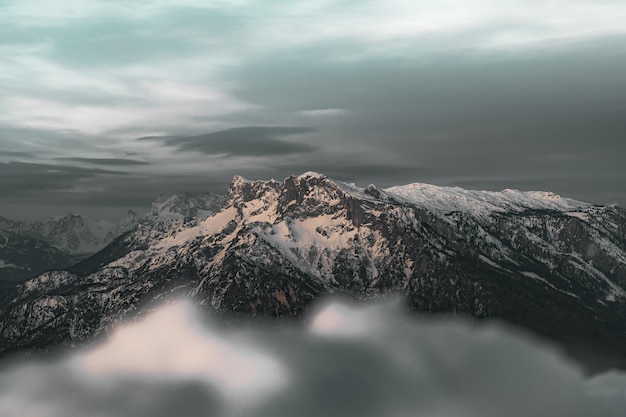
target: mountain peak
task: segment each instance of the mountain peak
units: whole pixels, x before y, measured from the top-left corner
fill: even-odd
[[[488,216],[496,212],[522,212],[528,210],[548,210],[569,213],[574,213],[594,207],[592,204],[564,197],[550,191],[523,191],[512,189],[500,191],[468,190],[458,187],[439,186],[422,183],[415,183],[381,189],[372,184],[362,188],[353,183],[336,181],[323,174],[310,171],[296,176],[289,176],[281,182],[274,180],[251,181],[239,176],[234,178],[228,193],[230,202],[238,201],[246,202],[261,198],[268,201],[280,198],[280,204],[285,207],[285,203],[298,204],[327,201],[351,197],[363,200],[382,202],[386,203],[392,201],[417,206],[432,212],[443,214],[457,212],[466,213],[476,216]]]
[[[321,174],[317,172],[312,171],[308,171],[296,177],[299,179],[310,178],[329,178],[325,175]]]

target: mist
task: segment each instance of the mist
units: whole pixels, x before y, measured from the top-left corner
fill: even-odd
[[[403,312],[402,304],[396,300],[356,305],[337,300],[328,300],[302,322],[277,327],[263,326],[227,328],[208,318],[187,301],[177,301],[164,305],[140,321],[123,325],[98,345],[52,357],[33,358],[5,366],[0,379],[0,414],[7,417],[152,416],[247,416],[399,416],[493,417],[510,416],[620,416],[626,408],[626,374],[613,372],[587,379],[579,368],[562,357],[552,346],[501,324],[437,318],[416,318]]]

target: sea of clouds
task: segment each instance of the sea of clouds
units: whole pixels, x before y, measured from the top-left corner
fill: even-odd
[[[624,416],[626,412],[626,373],[611,372],[590,378],[550,346],[498,324],[445,319],[417,319],[404,314],[399,302],[389,301],[366,305],[357,305],[335,300],[322,305],[306,321],[277,328],[270,326],[225,327],[209,321],[185,300],[167,304],[141,320],[121,327],[100,345],[59,356],[6,363],[0,373],[0,415],[6,417],[160,417],[171,416],[264,417],[373,416],[396,417],[413,416],[436,417],[555,417]]]

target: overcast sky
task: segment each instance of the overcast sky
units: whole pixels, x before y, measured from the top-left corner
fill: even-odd
[[[591,202],[626,204],[626,4],[623,0],[473,0],[429,1],[401,0],[313,0],[299,1],[255,0],[5,0],[0,3],[0,217],[39,218],[71,210],[98,217],[120,217],[127,209],[145,206],[158,194],[206,190],[224,194],[234,174],[256,179],[284,177],[312,170],[365,186],[371,182],[381,186],[420,182],[480,189],[547,190]]]

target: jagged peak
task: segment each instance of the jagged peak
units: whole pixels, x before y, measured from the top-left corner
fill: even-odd
[[[231,183],[231,187],[237,185],[253,182],[244,177],[239,175],[235,175]]]
[[[297,179],[314,178],[329,178],[325,175],[314,171],[308,171],[304,173],[299,175],[296,177]]]
[[[372,184],[362,188],[355,184],[334,180],[323,174],[310,171],[296,176],[289,176],[281,182],[274,180],[249,181],[237,175],[234,179],[229,190],[229,200],[249,201],[256,198],[274,198],[279,189],[284,187],[287,200],[300,200],[295,196],[309,194],[313,188],[325,189],[335,197],[339,194],[369,201],[404,203],[418,206],[438,213],[463,212],[480,216],[507,211],[518,212],[530,209],[539,209],[571,212],[593,206],[593,204],[564,197],[550,191],[522,191],[510,188],[500,191],[469,190],[458,187],[439,186],[423,183],[415,183],[381,189]]]

